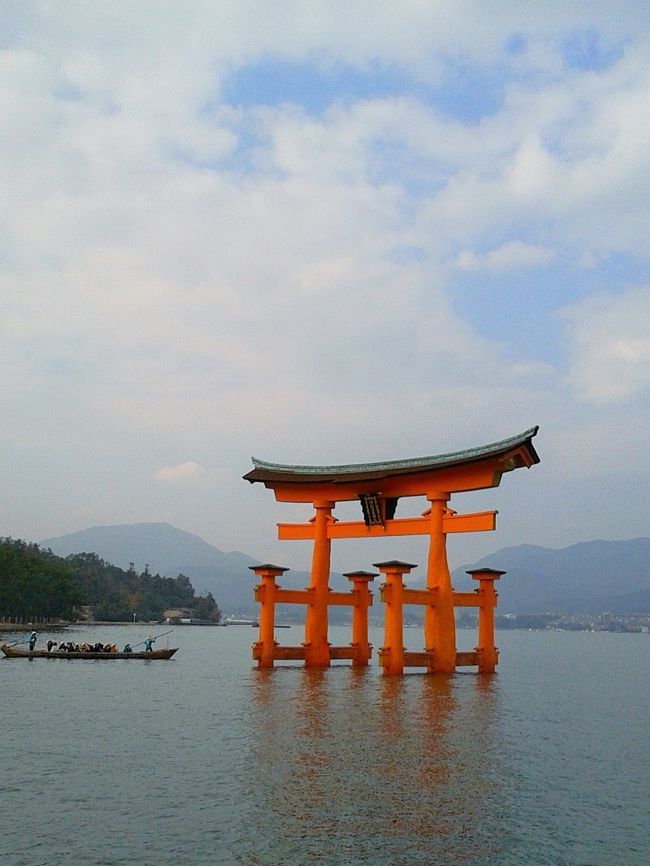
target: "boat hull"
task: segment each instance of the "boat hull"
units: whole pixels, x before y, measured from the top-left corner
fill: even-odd
[[[1,650],[7,658],[41,658],[73,660],[114,660],[118,659],[131,660],[137,659],[142,660],[165,660],[170,658],[177,652],[177,648],[167,649],[159,649],[148,652],[134,652],[128,653],[118,652],[114,653],[104,652],[73,652],[38,650],[31,650],[0,645]]]

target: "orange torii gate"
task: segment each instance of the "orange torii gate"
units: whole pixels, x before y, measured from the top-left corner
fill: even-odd
[[[432,672],[453,672],[457,665],[474,664],[484,671],[493,671],[498,657],[493,638],[493,611],[497,601],[493,582],[503,573],[485,569],[471,573],[480,583],[476,593],[453,592],[446,552],[446,537],[448,533],[493,530],[496,526],[496,510],[462,515],[447,507],[452,493],[496,487],[504,473],[540,462],[532,442],[538,426],[516,436],[489,445],[443,455],[387,462],[338,466],[297,466],[269,463],[253,458],[254,468],[243,477],[252,483],[261,482],[273,491],[278,502],[312,503],[316,513],[307,524],[278,524],[278,539],[302,539],[314,541],[309,588],[302,590],[281,589],[274,580],[287,569],[268,564],[252,568],[261,579],[255,593],[260,605],[260,638],[252,651],[260,667],[270,667],[276,659],[302,659],[308,667],[328,667],[332,659],[350,658],[354,664],[367,664],[370,648],[367,639],[367,607],[373,602],[367,584],[375,575],[364,571],[347,574],[354,587],[350,593],[333,592],[329,587],[332,539],[425,535],[430,536],[425,590],[405,589],[402,580],[414,565],[398,562],[376,563],[386,580],[382,588],[382,600],[386,605],[385,643],[379,654],[384,673],[400,673],[405,666],[423,666]],[[273,636],[275,603],[306,604],[305,641],[298,647],[278,647]],[[479,643],[475,653],[456,653],[454,606],[479,607]],[[410,654],[402,649],[402,604],[424,605],[424,651]],[[328,641],[328,607],[333,604],[353,607],[353,639],[350,647],[333,647]],[[418,517],[394,518],[400,497],[425,496],[430,506]],[[364,520],[339,522],[332,513],[337,502],[359,500]]]

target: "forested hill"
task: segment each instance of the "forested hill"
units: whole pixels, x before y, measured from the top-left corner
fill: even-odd
[[[20,622],[78,618],[84,608],[89,609],[96,620],[129,621],[135,616],[140,620],[158,620],[167,608],[187,608],[196,619],[219,622],[220,608],[210,593],[197,597],[188,577],[180,573],[177,577],[162,577],[147,570],[139,573],[132,567],[126,570],[106,562],[94,553],[80,553],[62,557],[36,544],[9,538],[0,538],[0,620]]]
[[[245,554],[234,552],[227,553],[213,546],[200,537],[163,522],[149,522],[145,523],[106,525],[90,527],[71,534],[42,540],[40,544],[61,556],[87,551],[95,552],[106,561],[127,570],[131,562],[142,569],[148,562],[150,571],[163,575],[189,574],[185,567],[210,568],[223,568],[254,565],[258,562]]]
[[[62,556],[84,551],[93,551],[106,560],[125,568],[134,561],[139,569],[149,562],[150,570],[169,575],[181,573],[188,576],[197,591],[212,593],[225,613],[254,616],[258,608],[254,598],[254,587],[259,580],[249,567],[260,564],[258,560],[238,551],[225,552],[197,536],[166,523],[145,523],[96,526],[68,535],[46,539],[40,543]],[[309,584],[309,575],[293,569],[282,578],[281,586],[301,588]],[[338,590],[349,590],[349,581],[334,573],[331,578],[331,586]],[[334,607],[331,612],[332,621],[348,615],[347,609]],[[304,615],[301,608],[287,606],[282,616]]]

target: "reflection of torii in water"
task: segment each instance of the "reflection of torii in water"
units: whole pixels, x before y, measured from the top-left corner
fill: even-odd
[[[392,622],[393,636],[391,645],[384,647],[383,667],[386,672],[399,672],[404,665],[416,664],[432,671],[452,672],[458,663],[474,663],[484,670],[493,670],[497,655],[492,643],[481,647],[481,619],[484,640],[495,602],[493,582],[501,573],[483,570],[472,575],[481,583],[477,593],[453,593],[446,552],[447,533],[490,530],[496,527],[496,511],[462,515],[447,507],[452,493],[497,487],[504,473],[523,467],[530,467],[540,461],[532,442],[539,428],[534,427],[517,436],[481,447],[435,456],[387,462],[336,466],[297,466],[269,463],[253,458],[254,468],[243,477],[252,483],[261,482],[273,491],[277,501],[312,503],[316,513],[307,524],[278,524],[278,539],[312,539],[313,549],[310,584],[307,590],[283,590],[275,585],[275,578],[287,570],[269,564],[252,569],[262,578],[256,594],[260,604],[260,638],[254,650],[260,666],[272,666],[274,658],[304,658],[307,667],[327,667],[332,658],[351,658],[358,663],[356,646],[364,636],[357,632],[350,648],[332,647],[328,642],[328,605],[337,604],[366,607],[372,603],[365,584],[356,583],[352,593],[334,593],[328,588],[332,539],[416,535],[429,535],[426,590],[404,589],[401,578],[414,566],[404,563],[377,563],[388,580],[383,600],[387,603],[387,620]],[[273,649],[269,644],[269,633],[272,641],[274,604],[279,602],[307,604],[304,646]],[[479,607],[479,654],[475,659],[458,659],[456,651],[454,605]],[[424,605],[424,652],[408,654],[395,645],[402,627],[401,603]],[[394,518],[400,497],[425,496],[430,504],[420,517]],[[363,521],[339,522],[332,513],[337,501],[360,501]]]

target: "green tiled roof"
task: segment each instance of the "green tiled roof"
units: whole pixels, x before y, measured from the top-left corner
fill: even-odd
[[[319,480],[344,481],[378,477],[416,472],[470,462],[507,453],[522,446],[527,447],[532,463],[539,463],[539,458],[532,444],[532,439],[540,429],[536,426],[520,434],[504,440],[475,448],[440,455],[379,462],[325,466],[295,465],[272,463],[252,457],[254,468],[243,477],[251,482],[260,481],[283,481],[302,483]]]

